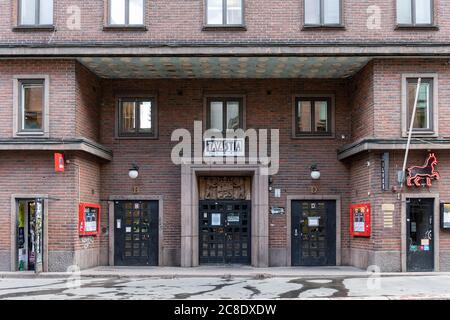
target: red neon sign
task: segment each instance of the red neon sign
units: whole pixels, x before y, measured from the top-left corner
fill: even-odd
[[[430,153],[428,157],[423,166],[413,166],[408,168],[407,171],[408,175],[407,180],[407,186],[412,187],[414,182],[414,186],[421,187],[421,181],[425,179],[427,187],[432,187],[432,179],[438,180],[440,177],[439,173],[435,170],[435,166],[439,163],[434,153]]]

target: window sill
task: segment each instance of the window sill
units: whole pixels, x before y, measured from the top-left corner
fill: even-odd
[[[115,139],[118,140],[157,140],[160,138],[156,135],[157,136],[141,136],[137,135],[133,136],[131,135],[129,136],[116,136]]]
[[[49,134],[44,132],[18,132],[14,134],[14,138],[49,138]]]
[[[437,25],[396,25],[395,30],[402,31],[400,30],[404,30],[411,31],[412,30],[435,31],[439,30],[439,26]]]
[[[321,135],[317,134],[316,135],[310,134],[312,135],[293,135],[291,138],[295,140],[313,139],[335,139],[335,134],[325,134]]]
[[[142,25],[136,26],[120,26],[108,25],[103,27],[103,31],[146,31],[148,30],[146,26]]]
[[[424,132],[413,132],[411,136],[413,139],[416,138],[434,138],[438,137],[438,133],[434,132],[431,132],[428,131]],[[407,132],[403,132],[402,137],[403,138],[407,139],[408,138],[408,134]]]
[[[245,25],[205,25],[202,27],[202,31],[247,31],[247,29]]]
[[[342,31],[346,30],[345,26],[341,24],[337,24],[339,25],[303,25],[302,30],[302,31],[315,30],[338,30]]]
[[[38,31],[47,32],[56,31],[56,29],[54,25],[22,25],[18,26],[14,26],[12,30],[16,32],[34,32]]]

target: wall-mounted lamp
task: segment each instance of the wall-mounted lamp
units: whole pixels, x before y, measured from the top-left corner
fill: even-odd
[[[128,174],[131,179],[133,179],[133,180],[138,178],[139,174],[139,167],[134,163],[133,162],[131,169],[130,167],[129,172]]]
[[[317,164],[313,164],[313,166],[312,164],[310,168],[311,170],[311,178],[314,180],[319,180],[321,176],[321,174],[317,166]]]

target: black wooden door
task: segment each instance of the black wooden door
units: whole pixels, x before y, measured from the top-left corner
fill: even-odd
[[[115,224],[115,265],[122,266],[154,266],[158,265],[158,236],[159,232],[158,211],[158,201],[117,201],[115,204],[115,219],[113,223]]]
[[[433,233],[434,223],[433,219],[434,207],[434,199],[411,199],[407,199],[407,271],[434,271],[434,246]]]
[[[200,264],[251,264],[251,237],[250,233],[251,227],[251,205],[250,201],[222,201],[207,200],[199,202],[199,254]]]
[[[294,266],[324,266],[336,264],[336,201],[293,201],[291,211],[291,239],[292,243],[291,250],[291,264]]]

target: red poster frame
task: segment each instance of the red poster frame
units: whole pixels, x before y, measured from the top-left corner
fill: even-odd
[[[363,204],[355,204],[350,206],[350,234],[355,237],[370,237],[371,233],[371,207],[370,203],[365,203]],[[362,209],[364,218],[364,231],[355,231],[354,226],[356,209]]]
[[[79,236],[95,236],[99,234],[100,224],[101,209],[100,205],[91,203],[80,203],[79,206],[79,221],[78,226]],[[86,221],[85,220],[85,215],[84,213],[86,208],[93,208],[97,209],[97,217],[96,222],[97,228],[96,226],[96,231],[89,231],[89,232],[85,230]]]

